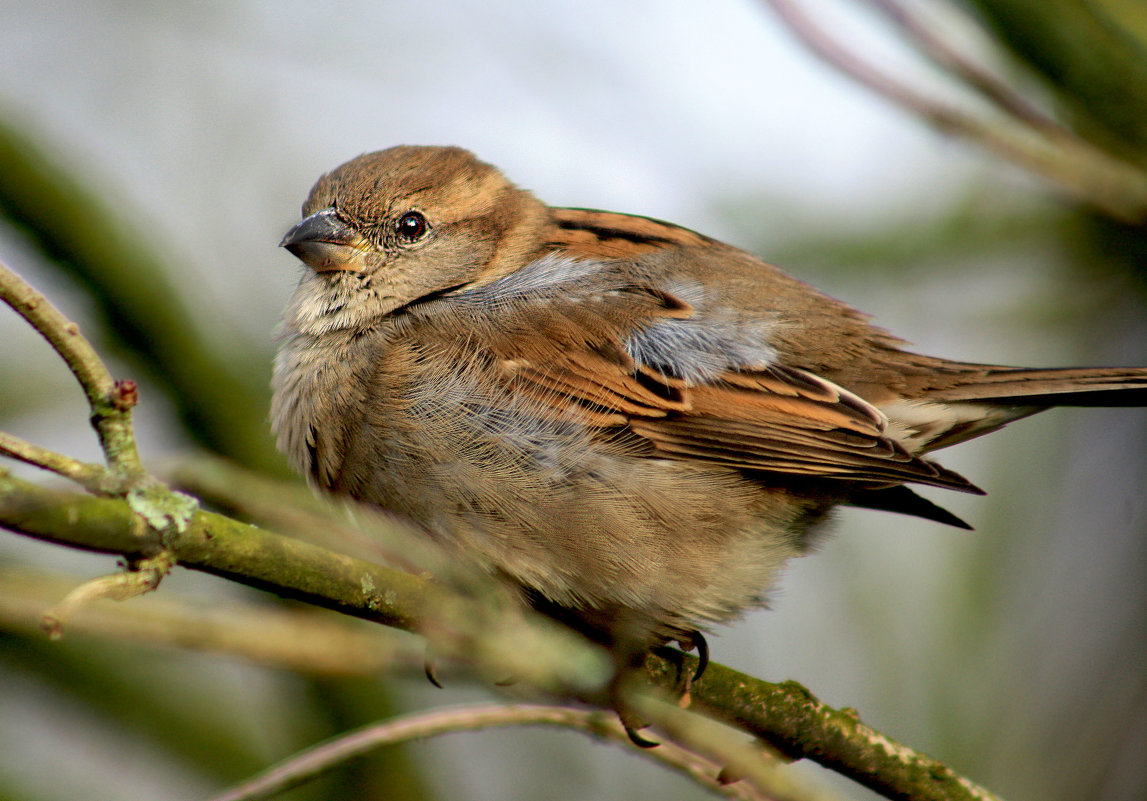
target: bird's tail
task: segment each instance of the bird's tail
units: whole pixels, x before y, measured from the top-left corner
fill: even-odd
[[[947,387],[928,392],[927,399],[948,402],[969,401],[1044,408],[1055,406],[1147,406],[1147,368],[1020,368],[977,365],[961,365],[965,370],[955,371],[955,380]]]
[[[890,417],[902,419],[910,431],[906,439],[916,441],[915,453],[933,451],[991,432],[1017,419],[1057,406],[1117,407],[1147,406],[1147,368],[1020,368],[946,362],[936,370],[934,383],[895,411],[887,409]]]

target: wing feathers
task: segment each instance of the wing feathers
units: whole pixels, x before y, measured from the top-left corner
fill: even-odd
[[[643,452],[664,458],[715,463],[746,471],[847,480],[871,487],[915,482],[972,492],[980,491],[962,477],[912,453],[886,433],[886,415],[861,397],[816,374],[777,363],[767,338],[768,326],[732,326],[726,309],[709,307],[706,294],[693,288],[688,302],[617,262],[599,265],[598,281],[590,289],[577,283],[593,271],[581,262],[553,259],[549,267],[570,278],[548,283],[548,274],[506,289],[496,282],[479,289],[499,303],[484,305],[484,316],[472,320],[483,327],[485,343],[514,391],[531,398],[538,413],[598,429],[603,437],[635,436],[649,447]],[[647,362],[641,348],[628,347],[633,339],[656,325],[662,335]],[[677,335],[696,369],[676,369],[670,334]],[[698,336],[698,325],[712,318],[717,324]],[[467,304],[450,307],[453,313],[466,313]],[[593,236],[607,236],[595,227]]]
[[[913,482],[972,492],[980,491],[960,475],[915,456],[885,434],[886,419],[881,412],[851,392],[805,371],[775,365],[758,372],[725,371],[710,383],[694,386],[638,364],[630,368],[589,348],[569,350],[543,364],[513,362],[515,382],[555,415],[576,416],[585,424],[607,429],[624,427],[651,443],[655,453],[665,458],[708,461],[743,470],[848,480],[882,486]]]

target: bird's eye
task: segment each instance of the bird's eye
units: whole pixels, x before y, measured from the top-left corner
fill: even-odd
[[[402,215],[398,221],[396,226],[399,236],[408,242],[414,242],[424,237],[429,229],[429,224],[423,215],[416,211],[410,211]]]

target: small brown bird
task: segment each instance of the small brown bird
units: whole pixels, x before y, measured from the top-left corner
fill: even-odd
[[[1011,421],[1057,405],[1143,405],[1147,400],[1147,368],[1028,369],[965,363],[918,355],[853,309],[740,250],[668,222],[602,211],[548,207],[463,149],[402,146],[358,157],[320,178],[303,207],[303,218],[280,243],[308,266],[285,315],[274,379],[273,424],[280,448],[313,485],[399,514],[442,543],[470,556],[523,588],[532,601],[611,637],[683,638],[758,606],[785,561],[805,550],[809,531],[841,503],[900,512],[966,527],[959,519],[909,490],[912,482],[980,494],[973,484],[923,454],[996,430]]]

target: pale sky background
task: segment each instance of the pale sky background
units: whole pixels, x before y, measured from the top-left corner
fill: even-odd
[[[535,2],[177,3],[4,1],[0,9],[0,112],[22,123],[67,168],[82,174],[185,265],[175,278],[200,309],[204,336],[224,338],[236,330],[267,344],[300,267],[276,246],[317,175],[362,152],[401,143],[465,145],[552,204],[603,208],[664,218],[769,254],[765,248],[941,215],[970,196],[1020,208],[1040,202],[1040,183],[964,144],[945,139],[822,64],[797,45],[762,4],[745,1]],[[1038,714],[1042,696],[1088,677],[1085,655],[1101,648],[1120,600],[1139,579],[1126,572],[1144,532],[1143,472],[1107,476],[1101,467],[1121,449],[1144,449],[1142,414],[1090,410],[1050,414],[1000,434],[996,450],[978,443],[945,455],[944,462],[992,491],[992,499],[944,498],[980,530],[973,534],[876,513],[848,512],[819,555],[793,565],[774,606],[711,638],[715,658],[769,680],[796,678],[832,704],[856,706],[875,727],[944,758],[951,743],[929,726],[945,707],[1000,748],[994,779],[1007,775],[1006,760],[1051,758],[1026,751],[1022,732],[1051,725]],[[1040,325],[1008,326],[1009,317],[1045,300],[1069,317],[1119,293],[1094,283],[1072,284],[1053,254],[1014,252],[917,276],[900,271],[853,277],[818,264],[784,266],[869,312],[923,349],[952,357],[1006,363],[1147,362],[1143,341],[1061,330],[1053,316]],[[538,798],[557,783],[569,798],[701,797],[697,791],[626,756],[559,734],[475,735],[419,747],[447,799]],[[62,369],[44,376],[53,400],[12,423],[14,432],[82,458],[97,459],[94,438],[83,430],[81,398]],[[910,76],[921,75],[910,56],[843,1],[808,3],[859,48]],[[0,695],[0,719],[27,721],[22,736],[0,722],[0,747],[28,757],[64,735],[36,716],[36,690]],[[198,797],[205,789],[169,787],[170,772],[124,770],[95,784],[87,798]],[[83,320],[84,300],[44,272],[10,232],[0,230],[0,255]],[[1003,610],[992,642],[964,641],[951,609],[995,598]],[[49,358],[13,314],[0,315],[0,367]],[[164,402],[140,409],[145,459],[173,456],[184,444],[163,422]],[[409,687],[417,707],[488,694]],[[1041,466],[1066,454],[1079,455],[1066,492]],[[1006,539],[1011,528],[1035,515],[1041,541],[1024,549]],[[1103,324],[1137,318],[1139,308],[1107,302]],[[962,572],[984,549],[997,551],[999,570]],[[752,226],[727,208],[747,198],[763,211]],[[1008,506],[1008,488],[1035,483],[1034,497]],[[1095,525],[1090,504],[1109,512],[1118,532]],[[536,776],[504,767],[533,760],[544,768]],[[0,534],[0,553],[21,553],[22,545]],[[25,557],[54,564],[58,549]],[[998,718],[1003,703],[1014,703],[1009,722]],[[848,797],[870,797],[846,784]]]

